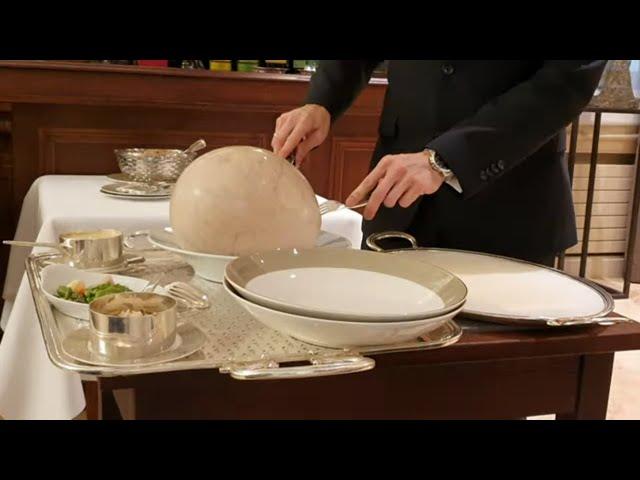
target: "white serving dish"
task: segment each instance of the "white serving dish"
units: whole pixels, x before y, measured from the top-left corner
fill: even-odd
[[[463,280],[469,290],[468,298],[464,306],[464,313],[471,318],[486,319],[500,322],[539,325],[547,323],[553,325],[565,322],[589,322],[605,316],[613,310],[613,300],[604,290],[583,279],[576,278],[555,269],[518,260],[493,255],[471,252],[440,249],[399,251],[395,256],[408,258],[416,263],[426,262],[437,265],[453,273]]]
[[[83,281],[87,287],[90,287],[102,283],[106,277],[110,277],[114,282],[125,286],[136,292],[142,291],[148,284],[148,280],[131,277],[84,271],[65,265],[49,265],[43,269],[41,273],[42,281],[42,287],[44,294],[47,299],[57,310],[66,315],[71,317],[89,321],[90,317],[89,305],[75,302],[57,297],[56,294],[57,288],[62,285],[66,285],[75,280]],[[157,287],[153,292],[160,293],[166,293],[162,287]]]
[[[347,249],[312,249],[308,250],[283,250],[259,253],[235,259],[227,265],[225,278],[238,293],[252,302],[273,309],[305,316],[326,319],[370,322],[377,321],[382,322],[416,320],[440,316],[461,306],[465,302],[467,291],[465,283],[447,271],[435,266],[402,258],[366,251]]]
[[[279,332],[305,342],[316,345],[333,348],[341,348],[397,344],[414,340],[436,329],[454,317],[460,312],[460,308],[440,316],[419,320],[396,322],[356,322],[322,319],[287,313],[262,306],[251,302],[235,292],[228,282],[224,282],[224,287],[228,294],[259,322]]]
[[[224,278],[226,265],[238,257],[217,255],[195,252],[182,249],[177,243],[170,227],[167,227],[161,230],[153,230],[148,233],[149,241],[156,247],[178,254],[188,263],[192,266],[196,274],[202,278],[218,283],[222,283]],[[319,236],[317,242],[317,247],[351,248],[351,242],[347,239],[341,236],[328,232],[322,231]]]

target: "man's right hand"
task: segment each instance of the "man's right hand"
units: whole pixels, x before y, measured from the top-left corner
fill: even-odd
[[[300,166],[306,159],[309,152],[321,144],[327,138],[331,121],[330,113],[322,105],[308,104],[301,107],[285,113],[278,117],[274,135],[271,143],[274,153],[284,158],[289,157],[295,150],[296,158],[296,165]]]

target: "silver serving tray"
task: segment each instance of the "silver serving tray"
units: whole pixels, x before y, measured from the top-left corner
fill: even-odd
[[[370,235],[366,241],[368,247],[375,251],[393,254],[399,254],[415,252],[434,252],[438,251],[469,254],[479,256],[497,258],[555,272],[573,281],[578,282],[590,288],[600,297],[603,303],[603,308],[598,312],[592,315],[565,317],[543,317],[529,316],[524,313],[520,315],[507,315],[496,312],[491,313],[470,311],[464,309],[461,315],[468,319],[514,326],[540,327],[569,327],[585,325],[602,325],[606,326],[621,323],[633,322],[635,321],[624,317],[610,316],[614,309],[615,304],[611,295],[598,285],[584,278],[578,277],[558,269],[504,256],[478,252],[440,248],[428,248],[418,247],[415,237],[403,232],[388,231]],[[382,239],[405,239],[411,244],[411,248],[394,249],[386,250],[379,246],[377,242]]]
[[[207,339],[203,348],[190,356],[170,362],[132,367],[110,367],[85,364],[68,355],[61,346],[66,335],[80,328],[86,328],[86,322],[66,316],[52,308],[43,293],[40,273],[43,267],[55,260],[59,254],[32,254],[26,261],[26,270],[44,341],[51,361],[60,368],[82,374],[87,377],[102,376],[120,376],[186,370],[214,369],[242,380],[304,378],[360,372],[374,368],[376,361],[362,355],[442,348],[457,342],[463,332],[458,324],[451,321],[425,337],[408,343],[390,346],[376,346],[354,349],[334,349],[310,345],[274,331],[255,320],[230,298],[221,285],[206,281],[195,276],[192,268],[179,257],[167,251],[149,251],[145,253],[146,262],[128,274],[132,276],[152,279],[161,271],[166,272],[162,282],[187,281],[206,292],[213,306],[208,310],[192,310],[182,315],[182,320],[191,322],[205,334]],[[304,365],[286,366],[291,362],[308,362]]]

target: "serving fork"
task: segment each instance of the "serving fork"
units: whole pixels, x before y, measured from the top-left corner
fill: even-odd
[[[319,206],[321,216],[322,215],[346,208],[354,210],[364,207],[368,202],[368,200],[359,204],[349,207],[342,203],[338,202],[334,200],[327,200]],[[295,153],[293,153],[286,158],[291,164],[299,168],[296,164],[296,160]]]
[[[144,288],[143,287],[142,293],[153,293],[158,286],[160,281],[164,276],[166,272],[161,272],[158,276],[157,274],[155,281],[152,282],[151,279],[147,284]]]
[[[344,204],[334,200],[328,200],[319,205],[320,214],[323,215],[346,208],[353,210],[361,208],[367,205],[368,201],[363,202],[353,206],[349,207]]]
[[[184,302],[190,307],[197,309],[208,309],[210,306],[210,302],[208,296],[199,289],[184,282],[177,281],[164,286],[170,296],[178,300],[182,300]]]
[[[199,289],[184,282],[177,281],[168,284],[163,287],[169,296],[177,300],[181,300],[189,307],[197,309],[209,309],[210,303],[207,295]],[[159,284],[161,279],[165,276],[165,272],[161,272],[155,279],[155,281],[149,281],[141,292],[154,293]]]

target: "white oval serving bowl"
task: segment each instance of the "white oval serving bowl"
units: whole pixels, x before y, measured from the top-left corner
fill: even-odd
[[[240,296],[225,280],[223,284],[227,293],[255,319],[270,328],[310,344],[332,348],[342,348],[364,346],[386,345],[407,342],[418,338],[436,329],[457,315],[462,310],[460,308],[438,317],[418,320],[395,322],[356,322],[322,319],[287,313],[256,304]]]
[[[75,318],[90,321],[90,315],[89,304],[84,304],[60,298],[56,296],[56,292],[59,286],[66,285],[75,280],[83,281],[87,287],[94,286],[103,282],[106,277],[110,277],[114,283],[120,284],[126,286],[134,292],[141,292],[149,283],[147,280],[133,277],[90,272],[63,265],[49,265],[42,270],[41,275],[44,294],[48,301],[58,310],[65,315]],[[162,287],[156,287],[154,293],[166,293]]]
[[[457,309],[465,303],[467,292],[465,284],[458,278],[444,269],[422,262],[416,262],[395,256],[386,256],[370,251],[334,249],[313,249],[309,250],[285,250],[259,253],[238,258],[227,264],[225,278],[240,295],[254,303],[269,308],[294,314],[325,319],[370,322],[379,322],[417,320],[440,316]]]
[[[171,228],[168,227],[161,230],[152,230],[148,235],[149,242],[156,247],[178,254],[193,268],[196,275],[207,280],[219,283],[223,283],[226,265],[238,257],[217,255],[197,252],[182,249],[177,243]],[[316,247],[351,248],[351,242],[347,239],[338,235],[324,231],[319,234]]]

